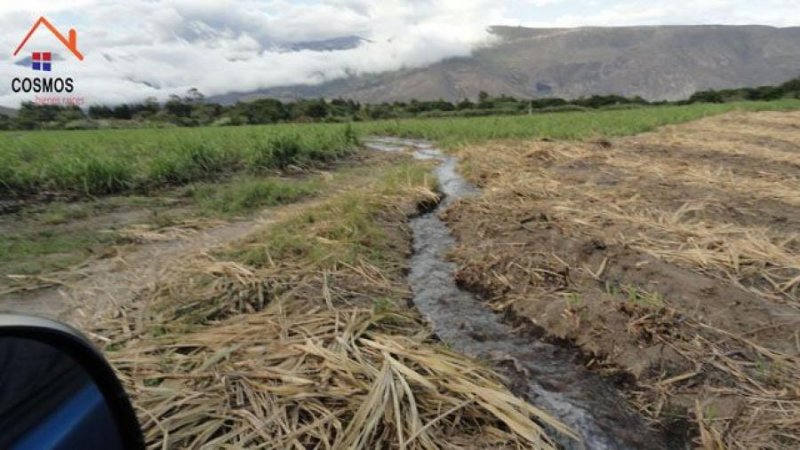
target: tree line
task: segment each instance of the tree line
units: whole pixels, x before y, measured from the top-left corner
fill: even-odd
[[[419,117],[441,117],[528,114],[532,113],[639,107],[666,104],[713,103],[754,100],[768,101],[783,98],[800,98],[800,76],[779,86],[701,91],[680,102],[650,102],[640,97],[631,98],[615,95],[600,95],[570,100],[558,98],[520,99],[505,95],[494,96],[482,91],[476,100],[465,99],[455,103],[443,100],[363,104],[352,100],[340,99],[325,100],[321,98],[283,102],[276,99],[266,98],[226,105],[206,101],[205,96],[196,89],[190,89],[183,96],[173,95],[163,104],[152,98],[139,103],[122,104],[113,106],[94,105],[85,110],[75,106],[43,105],[23,102],[15,118],[0,114],[0,129],[83,129],[136,127],[197,126],[229,126],[297,122],[342,122]]]
[[[778,86],[764,86],[752,88],[747,88],[699,91],[689,98],[688,103],[723,103],[737,101],[770,101],[788,97],[792,98],[800,98],[800,76]]]

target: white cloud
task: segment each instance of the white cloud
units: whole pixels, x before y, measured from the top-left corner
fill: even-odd
[[[757,4],[741,0],[677,0],[667,5],[640,0],[613,2],[602,0],[407,0],[304,0],[296,3],[284,0],[150,0],[144,1],[82,0],[67,2],[32,0],[25,2],[4,2],[0,7],[0,48],[10,49],[0,57],[6,69],[0,79],[0,104],[14,106],[32,95],[14,95],[9,88],[13,76],[34,76],[30,69],[14,65],[10,54],[35,18],[44,13],[63,31],[75,26],[80,49],[87,57],[81,64],[69,59],[56,63],[53,75],[74,76],[78,93],[91,103],[133,101],[152,96],[160,98],[195,86],[208,95],[301,83],[316,83],[353,73],[377,72],[432,63],[447,57],[468,55],[473,48],[492,39],[485,29],[494,24],[521,24],[541,26],[619,25],[674,23],[764,23],[782,25],[797,24],[800,0],[766,0]],[[323,53],[307,51],[288,53],[277,50],[283,44],[348,36],[361,36],[369,41],[354,49]],[[36,36],[38,48],[59,47],[52,37]]]
[[[676,25],[717,24],[739,25],[746,24],[757,24],[777,26],[800,26],[800,0],[763,0],[756,2],[749,0],[675,0],[668,2],[655,2],[648,0],[623,0],[619,1],[599,0],[525,0],[530,4],[543,7],[542,11],[554,8],[558,10],[557,14],[542,14],[538,16],[528,17],[524,24],[530,26],[558,26],[565,27],[588,26]]]

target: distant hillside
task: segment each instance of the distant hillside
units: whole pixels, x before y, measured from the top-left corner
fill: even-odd
[[[490,30],[499,37],[499,42],[490,47],[476,50],[471,57],[449,59],[426,67],[337,80],[316,86],[292,86],[217,97],[217,101],[230,102],[267,96],[285,99],[316,97],[342,97],[370,103],[393,101],[475,98],[481,90],[494,95],[505,94],[520,97],[550,97],[577,98],[583,96],[615,94],[642,97],[649,100],[676,100],[686,98],[698,90],[777,84],[800,75],[800,28],[777,28],[762,26],[664,26],[659,27],[540,29],[513,27],[494,27]]]
[[[16,117],[18,113],[18,110],[16,109],[0,106],[0,115],[2,115],[10,117]]]

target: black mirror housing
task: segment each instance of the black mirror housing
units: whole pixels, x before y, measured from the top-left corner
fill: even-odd
[[[19,450],[46,448],[58,449],[62,448],[144,450],[144,441],[139,424],[129,399],[111,367],[99,351],[78,331],[66,325],[46,319],[28,316],[0,314],[0,429],[4,430],[0,438],[0,448]]]

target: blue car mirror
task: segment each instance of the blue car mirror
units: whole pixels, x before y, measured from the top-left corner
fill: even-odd
[[[0,448],[14,450],[75,449],[94,450],[139,450],[144,448],[144,441],[135,413],[123,388],[107,361],[80,332],[63,324],[38,317],[0,314],[0,431]]]

